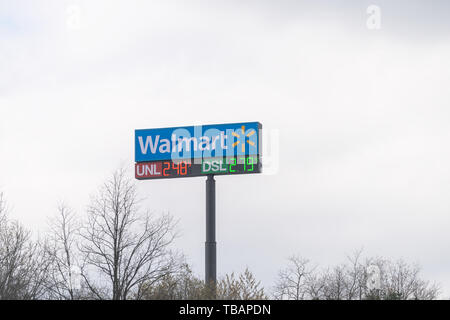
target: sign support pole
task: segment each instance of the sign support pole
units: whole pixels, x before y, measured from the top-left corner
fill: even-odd
[[[216,242],[215,235],[216,231],[215,214],[215,182],[214,175],[208,175],[206,182],[206,231],[205,254],[205,281],[206,285],[211,285],[212,293],[211,298],[216,299]]]

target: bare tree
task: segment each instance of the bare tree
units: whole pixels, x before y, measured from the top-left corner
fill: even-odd
[[[346,300],[362,300],[366,291],[366,285],[368,280],[366,271],[368,266],[364,266],[361,262],[361,259],[363,250],[361,249],[354,252],[353,256],[347,256],[348,264],[346,267],[346,276],[347,280],[346,291]]]
[[[144,284],[142,291],[142,298],[146,300],[200,300],[207,299],[209,294],[208,288],[206,288],[203,281],[194,275],[191,268],[187,263],[180,264],[180,268],[177,273],[168,274],[161,278],[156,282],[150,285]]]
[[[48,283],[48,293],[49,297],[54,299],[71,300],[82,298],[81,291],[80,272],[78,260],[77,245],[78,240],[77,236],[80,226],[76,216],[72,210],[63,202],[58,205],[58,215],[49,221],[49,226],[50,232],[47,250],[52,262],[52,269],[49,276]]]
[[[148,213],[140,213],[138,206],[136,188],[133,182],[126,178],[124,169],[119,169],[112,176],[100,189],[99,193],[92,198],[88,211],[88,218],[80,233],[82,240],[79,248],[82,256],[81,269],[81,275],[93,296],[98,299],[106,299],[121,300],[130,298],[141,299],[143,284],[150,285],[168,274],[172,273],[177,265],[178,259],[168,248],[175,238],[173,218],[167,214],[154,218]]]
[[[429,300],[438,298],[439,292],[438,286],[420,278],[420,268],[414,264],[408,264],[401,260],[394,262],[380,258],[369,258],[362,260],[362,250],[355,252],[353,256],[349,256],[346,263],[319,272],[314,268],[307,269],[308,260],[297,257],[289,259],[289,267],[279,272],[277,283],[275,287],[274,298],[279,299],[324,299],[331,300],[400,299],[405,300],[412,299]],[[368,286],[369,275],[367,270],[374,265],[379,271],[379,288],[373,289]]]
[[[31,232],[27,230],[16,221],[10,220],[6,213],[6,207],[3,195],[0,195],[0,299],[11,299],[20,300],[39,299],[45,295],[45,283],[48,273],[50,263],[47,255],[44,249],[45,243],[31,240]]]
[[[157,282],[150,285],[144,285],[143,298],[150,300],[207,300],[211,299],[211,287],[193,274],[189,265],[185,263],[177,274],[168,275],[162,278]],[[220,279],[215,287],[216,291],[215,299],[222,300],[258,300],[267,299],[264,290],[251,272],[247,268],[244,272],[236,276],[233,272]]]
[[[274,289],[274,296],[276,299],[299,300],[310,299],[314,295],[310,293],[311,286],[310,283],[315,267],[309,267],[309,260],[297,256],[293,256],[288,259],[289,263],[288,267],[280,271],[278,275],[278,279]]]
[[[6,212],[7,210],[3,192],[0,192],[0,225],[2,225],[6,219]]]
[[[393,262],[379,259],[371,262],[378,265],[381,271],[381,288],[377,292],[373,292],[366,298],[373,299],[396,300],[430,300],[437,299],[441,288],[436,284],[423,280],[419,277],[420,273],[420,267],[416,264],[407,264],[404,260],[400,260]]]
[[[366,290],[367,277],[366,270],[367,266],[363,265],[361,261],[362,250],[356,250],[352,256],[347,256],[347,263],[342,264],[335,267],[324,272],[322,276],[323,286],[322,285],[323,298],[330,300],[359,300],[364,297]]]
[[[217,283],[217,299],[222,300],[263,300],[267,298],[261,285],[259,281],[258,282],[251,271],[247,267],[245,271],[236,277],[234,273],[231,273],[231,275],[227,275]]]

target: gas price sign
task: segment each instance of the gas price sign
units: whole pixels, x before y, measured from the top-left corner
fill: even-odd
[[[215,238],[216,192],[214,175],[229,175],[262,173],[261,154],[261,147],[262,125],[258,122],[241,123],[150,129],[135,130],[135,179],[144,180],[207,176],[206,182],[206,230],[205,253],[205,283],[216,283],[216,242]]]
[[[257,156],[246,156],[242,157],[208,158],[200,161],[190,160],[169,160],[135,163],[135,177],[140,180],[151,179],[176,178],[183,177],[194,177],[210,175],[248,174],[251,173],[261,173],[262,166]]]
[[[154,129],[135,130],[135,178],[141,180],[186,177],[193,177],[209,175],[224,175],[258,173],[262,173],[261,157],[260,150],[262,125],[257,122],[240,123]]]

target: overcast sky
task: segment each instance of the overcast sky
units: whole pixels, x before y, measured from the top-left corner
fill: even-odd
[[[268,174],[217,177],[217,212],[218,274],[243,271],[247,265],[268,289],[290,255],[299,254],[323,266],[340,263],[356,249],[363,248],[366,255],[417,262],[422,266],[424,278],[443,284],[445,298],[450,296],[450,90],[450,3],[446,1],[223,1],[76,1],[0,0],[0,190],[4,191],[12,210],[11,215],[36,232],[44,231],[46,217],[55,215],[58,200],[65,200],[83,217],[91,194],[120,164],[128,167],[133,178],[134,156],[134,129],[232,122],[259,121],[266,132],[275,132],[272,158],[278,160]],[[205,178],[138,181],[140,195],[147,198],[145,204],[155,213],[169,212],[178,219],[181,236],[175,245],[186,254],[196,273],[203,278],[205,229]],[[380,30],[367,28],[368,5],[377,5],[381,10]]]

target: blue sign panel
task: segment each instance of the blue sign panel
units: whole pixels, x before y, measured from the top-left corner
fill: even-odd
[[[143,162],[159,160],[194,159],[202,158],[244,156],[251,155],[260,155],[261,135],[262,125],[258,122],[248,122],[246,123],[241,123],[210,125],[135,130],[135,162]]]

